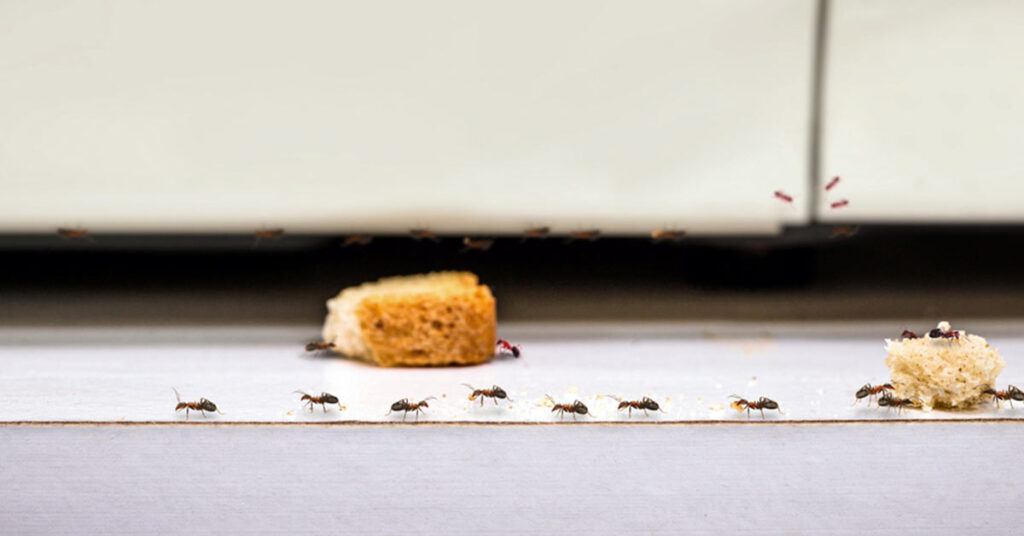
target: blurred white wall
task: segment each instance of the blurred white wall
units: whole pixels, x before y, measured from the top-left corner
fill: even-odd
[[[774,232],[782,222],[807,222],[808,145],[815,0],[668,0],[637,2],[579,0],[496,2],[474,0],[320,1],[293,2],[249,0],[122,2],[44,0],[0,3],[0,232],[50,232],[58,226],[84,226],[100,232],[222,232],[281,226],[293,232],[401,231],[417,225],[450,232],[514,232],[529,225],[550,225],[561,232],[598,226],[609,233],[645,233],[656,227],[680,227],[695,233]],[[798,198],[792,206],[771,198],[778,188]],[[835,159],[836,172],[861,171]]]

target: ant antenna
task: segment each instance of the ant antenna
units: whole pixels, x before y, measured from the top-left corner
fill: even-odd
[[[461,385],[465,386],[474,391],[476,390],[473,386],[467,383],[462,383]]]
[[[605,395],[601,395],[613,399],[619,402],[621,402],[624,400],[618,396],[606,394]]]
[[[177,402],[179,403],[181,402],[180,397],[180,395],[177,390],[173,387],[172,388],[173,392],[174,391],[176,398]]]

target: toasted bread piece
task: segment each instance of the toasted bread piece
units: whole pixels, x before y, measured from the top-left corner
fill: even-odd
[[[430,366],[479,364],[494,356],[496,333],[496,304],[488,286],[478,284],[477,276],[468,272],[436,272],[429,274],[386,278],[346,289],[327,302],[328,312],[322,332],[323,340],[334,343],[337,352],[384,366]]]
[[[898,397],[916,399],[927,409],[934,408],[963,409],[972,407],[984,399],[982,391],[988,387],[994,387],[998,376],[1005,366],[1005,362],[996,349],[991,347],[983,337],[957,330],[957,337],[933,337],[926,335],[922,337],[897,340],[886,339],[887,356],[886,361]],[[950,332],[950,325],[946,322],[940,322],[937,328],[943,332]]]

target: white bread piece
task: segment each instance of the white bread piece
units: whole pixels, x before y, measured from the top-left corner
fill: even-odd
[[[468,272],[436,272],[423,275],[391,277],[345,289],[327,302],[328,312],[322,331],[323,340],[334,344],[335,350],[345,355],[385,366],[432,366],[481,363],[493,358],[496,338],[496,304],[488,286],[478,284],[477,276]]]
[[[917,339],[886,340],[887,357],[885,362],[890,371],[896,397],[919,399],[925,409],[935,407],[953,409],[969,408],[984,400],[982,392],[986,387],[995,387],[998,376],[1005,366],[1005,362],[996,349],[990,347],[983,337],[959,331],[959,338],[932,338],[926,335]],[[951,330],[948,322],[940,322],[937,327],[945,331]]]

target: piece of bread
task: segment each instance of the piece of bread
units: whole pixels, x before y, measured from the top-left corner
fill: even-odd
[[[1006,365],[998,351],[988,345],[983,337],[960,331],[951,331],[949,323],[941,321],[937,328],[943,332],[957,333],[960,337],[933,337],[926,335],[920,338],[886,339],[887,358],[885,362],[890,371],[896,397],[917,399],[926,410],[934,407],[954,409],[965,409],[973,406],[984,399],[982,391],[988,387],[995,387],[997,377]]]
[[[436,272],[429,274],[386,278],[346,289],[327,302],[328,312],[322,332],[323,341],[334,343],[335,350],[345,355],[385,366],[430,366],[478,364],[490,360],[495,352],[496,330],[496,302],[487,286],[479,284],[477,276],[468,272]]]

